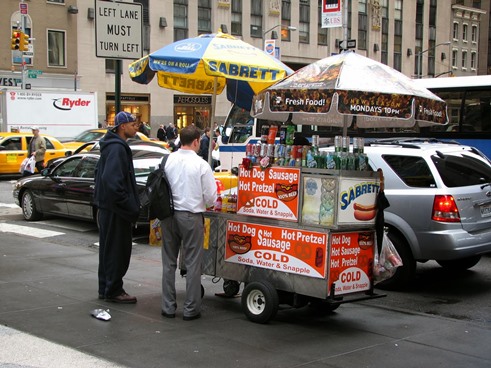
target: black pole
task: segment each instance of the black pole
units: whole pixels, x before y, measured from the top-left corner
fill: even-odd
[[[118,59],[116,60],[115,61],[115,110],[116,114],[120,112],[121,110],[121,84],[122,64],[122,60]]]

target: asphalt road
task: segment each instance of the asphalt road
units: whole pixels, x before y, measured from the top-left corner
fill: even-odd
[[[491,254],[483,257],[479,263],[471,269],[460,273],[452,273],[442,268],[435,262],[431,261],[424,264],[418,264],[416,278],[411,287],[401,292],[379,290],[378,292],[387,294],[388,297],[365,302],[369,305],[377,305],[392,309],[427,314],[471,322],[487,328],[491,328]],[[0,222],[8,221],[8,223],[37,228],[57,230],[62,228],[65,236],[56,238],[56,242],[67,245],[75,245],[83,247],[93,247],[98,238],[97,230],[93,224],[73,220],[54,218],[45,219],[40,222],[25,222],[19,208],[15,208],[11,192],[13,178],[0,179]],[[140,229],[136,232],[134,242],[141,244],[148,244],[147,229]]]

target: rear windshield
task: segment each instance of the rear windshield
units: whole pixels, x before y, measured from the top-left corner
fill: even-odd
[[[450,187],[457,187],[477,185],[491,182],[491,166],[486,160],[471,152],[464,153],[440,154],[435,154],[431,158],[445,186]],[[401,179],[405,184],[411,187],[430,188],[436,187],[436,183],[432,173],[426,162],[422,157],[415,156],[383,155],[383,158],[392,169]]]
[[[414,156],[384,155],[382,157],[392,169],[401,179],[405,184],[411,187],[415,187],[432,188],[436,187],[435,181],[430,169],[425,161],[422,157]]]
[[[456,187],[476,185],[491,182],[491,166],[486,160],[475,154],[470,152],[466,152],[461,154],[441,154],[432,156],[432,159],[444,183],[448,187]]]

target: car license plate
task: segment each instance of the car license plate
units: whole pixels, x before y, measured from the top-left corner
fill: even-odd
[[[491,205],[485,205],[487,206],[482,206],[480,207],[481,217],[487,217],[491,216]]]

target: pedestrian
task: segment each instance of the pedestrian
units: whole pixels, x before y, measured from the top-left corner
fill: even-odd
[[[159,140],[160,141],[166,141],[167,139],[165,130],[165,126],[162,124],[161,123],[157,132],[157,137]]]
[[[201,157],[206,161],[208,161],[209,152],[210,138],[210,128],[206,127],[203,134],[201,138],[198,154]]]
[[[150,131],[149,127],[146,122],[142,122],[144,123],[139,124],[139,132],[143,134],[148,137],[150,137]]]
[[[30,141],[28,146],[28,150],[27,157],[34,156],[35,160],[35,167],[39,173],[42,171],[44,167],[45,154],[46,150],[46,142],[45,138],[40,135],[39,131],[39,127],[35,126],[31,128],[33,135]],[[23,176],[28,176],[33,174],[26,170],[23,172]]]
[[[166,130],[167,137],[168,141],[174,140],[177,138],[178,134],[177,130],[174,125],[173,123],[170,123]]]
[[[183,305],[183,319],[188,321],[200,318],[201,314],[201,281],[204,235],[204,212],[215,203],[217,192],[215,180],[210,166],[196,156],[200,145],[200,131],[195,127],[190,125],[182,129],[180,133],[181,148],[177,152],[170,154],[165,166],[165,171],[172,190],[175,214],[161,221],[161,228],[163,236],[162,257],[163,274],[162,279],[162,316],[174,319],[177,306],[176,299],[175,279],[179,250],[182,245],[182,256],[186,271],[186,296]]]
[[[137,303],[136,297],[128,295],[123,287],[123,279],[129,267],[132,248],[132,231],[133,225],[138,219],[140,211],[140,204],[135,177],[131,150],[126,141],[136,135],[139,127],[134,116],[126,112],[120,112],[115,116],[114,127],[108,131],[100,141],[100,147],[101,155],[96,169],[94,201],[98,209],[99,239],[99,267],[98,271],[99,285],[99,299],[117,303]]]

